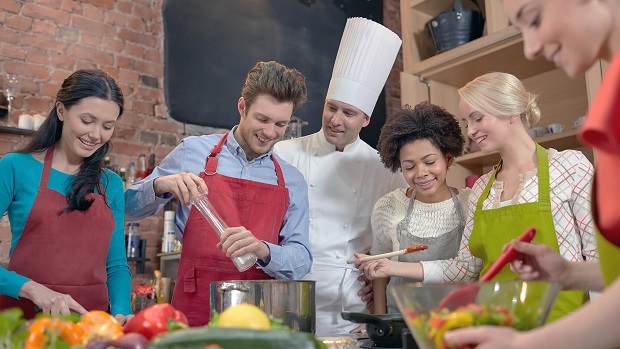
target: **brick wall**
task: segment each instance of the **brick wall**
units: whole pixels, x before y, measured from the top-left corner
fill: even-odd
[[[162,0],[32,0],[0,0],[0,72],[16,73],[20,79],[19,93],[15,98],[11,124],[16,126],[18,116],[22,113],[47,115],[61,82],[75,70],[83,68],[102,68],[116,78],[124,93],[126,102],[125,112],[118,122],[112,142],[111,162],[126,167],[130,161],[136,161],[139,154],[156,153],[157,163],[174,148],[185,134],[213,133],[219,131],[208,127],[191,127],[189,131],[169,117],[163,94],[163,32],[161,12]],[[160,249],[159,237],[163,228],[162,212],[156,216],[140,221],[142,237],[147,240],[147,256],[151,261],[147,263],[146,274],[150,275],[159,265],[156,255]],[[400,108],[400,92],[399,73],[402,69],[402,58],[400,54],[387,83],[386,96],[389,116]],[[400,35],[399,0],[384,0],[384,24]],[[27,140],[27,136],[0,132],[0,156],[21,147]],[[6,260],[10,236],[6,215],[0,221],[0,261]]]
[[[161,14],[162,0],[130,0],[126,1],[104,0],[38,0],[30,1],[0,0],[0,39],[1,71],[17,74],[20,78],[20,91],[14,102],[14,112],[10,121],[14,126],[20,113],[46,115],[51,106],[52,100],[63,80],[75,70],[83,68],[102,68],[116,78],[123,91],[126,101],[125,112],[117,125],[113,142],[112,162],[124,167],[131,161],[136,161],[139,154],[155,153],[158,161],[173,149],[182,137],[183,125],[170,118],[165,105],[163,91],[163,30]],[[147,265],[147,273],[151,273],[155,266],[159,235],[163,228],[160,215],[140,221],[143,238],[148,240],[147,256],[152,262]],[[0,134],[0,155],[16,149],[26,141],[25,136]],[[5,240],[9,237],[7,217],[0,221],[2,227],[0,239]],[[2,258],[6,258],[6,242],[1,253]]]
[[[402,46],[387,81],[385,89],[386,93],[387,119],[401,109],[400,90],[400,74],[403,70],[402,51]],[[384,0],[384,25],[393,31],[401,37],[400,4],[399,0]]]

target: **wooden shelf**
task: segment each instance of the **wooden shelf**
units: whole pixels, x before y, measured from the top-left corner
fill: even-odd
[[[433,17],[441,12],[453,7],[454,7],[454,0],[410,0],[409,7]]]
[[[9,126],[1,126],[0,124],[0,133],[7,133],[23,135],[31,135],[35,133],[35,131]]]
[[[163,259],[169,260],[170,259],[179,259],[181,254],[181,252],[179,251],[177,252],[170,252],[158,253],[157,256]]]
[[[508,27],[427,59],[414,63],[411,70],[406,72],[424,79],[439,82],[456,87],[462,87],[468,82],[479,76],[492,71],[501,71],[511,73],[523,79],[556,69],[554,65],[541,58],[534,61],[528,61],[523,54],[523,43],[521,33],[513,26]]]
[[[145,263],[150,260],[149,258],[141,257],[128,257],[127,260],[129,262],[136,262],[136,273],[139,274],[143,274],[145,271]]]
[[[578,130],[570,130],[555,134],[550,134],[534,139],[538,143],[545,148],[553,148],[559,150],[559,151],[568,149],[581,147],[582,145],[577,138]],[[480,172],[481,167],[497,164],[501,158],[497,152],[486,154],[479,151],[464,155],[456,159],[456,163],[457,163],[475,172]]]

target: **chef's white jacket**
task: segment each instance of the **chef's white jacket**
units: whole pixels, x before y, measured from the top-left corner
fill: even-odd
[[[357,294],[362,285],[357,279],[361,274],[353,265],[347,265],[346,260],[354,257],[354,252],[369,253],[372,242],[370,218],[374,206],[378,199],[394,189],[408,186],[400,172],[394,173],[384,167],[376,150],[359,138],[340,152],[324,138],[323,129],[314,134],[299,138],[278,142],[274,148],[275,153],[297,168],[304,176],[308,184],[310,211],[309,217],[310,223],[309,233],[311,250],[314,260],[311,272],[305,276],[303,280],[316,280],[316,336],[329,336],[346,334],[358,325],[342,319],[340,315],[342,310],[356,312],[367,312],[366,305]]]

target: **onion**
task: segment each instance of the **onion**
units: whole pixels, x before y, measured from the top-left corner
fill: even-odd
[[[109,347],[113,347],[121,349],[147,349],[148,344],[148,340],[142,335],[138,333],[128,333],[117,339],[113,340],[106,340],[96,339],[91,341],[87,344],[86,349],[106,349]]]

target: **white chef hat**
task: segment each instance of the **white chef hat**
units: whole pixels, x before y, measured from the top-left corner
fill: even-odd
[[[357,17],[348,19],[343,33],[332,74],[326,98],[349,104],[363,111],[366,115],[371,116],[372,112],[393,65],[402,41],[394,32],[375,22],[364,18]]]

